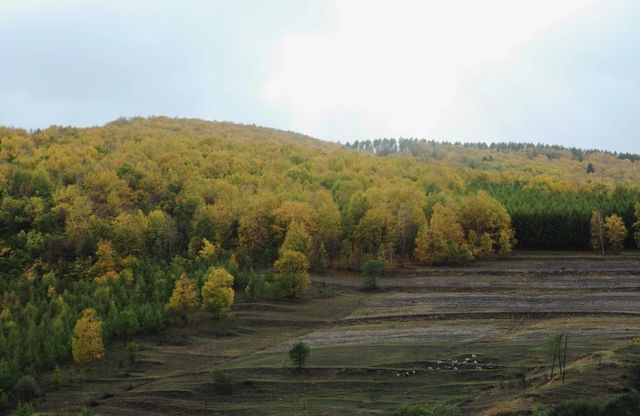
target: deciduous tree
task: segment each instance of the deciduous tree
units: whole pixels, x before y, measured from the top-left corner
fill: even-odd
[[[438,203],[434,206],[432,215],[429,221],[422,226],[416,238],[415,249],[414,255],[417,262],[425,264],[464,263],[473,260],[473,255],[465,240],[464,232],[457,213],[454,209],[442,205]],[[483,250],[490,250],[490,247]]]
[[[281,249],[282,251],[289,250],[297,251],[308,257],[311,249],[311,239],[303,224],[295,220],[289,224],[285,238]]]
[[[293,345],[293,346],[289,351],[289,356],[291,360],[296,367],[299,372],[301,372],[310,353],[310,347],[304,342],[300,341]]]
[[[202,288],[201,294],[202,302],[202,308],[207,311],[218,317],[228,314],[234,299],[234,292],[233,287],[234,277],[228,271],[223,268],[213,268],[210,273]]]
[[[288,297],[296,297],[305,291],[310,282],[308,271],[310,265],[307,256],[298,251],[290,250],[284,250],[277,261],[275,262],[274,266],[278,274],[278,282]]]
[[[624,243],[628,235],[628,231],[625,225],[623,219],[619,216],[614,214],[606,217],[603,228],[608,247],[612,250],[620,250],[624,247]]]
[[[88,308],[83,311],[81,318],[76,322],[72,339],[72,353],[74,361],[81,365],[103,358],[105,353],[103,342],[102,327],[102,323],[97,314],[96,310],[92,308]]]
[[[176,279],[175,285],[167,306],[168,309],[176,313],[181,317],[183,322],[187,322],[187,316],[188,312],[194,310],[199,304],[197,291],[194,283],[184,272],[177,281]]]

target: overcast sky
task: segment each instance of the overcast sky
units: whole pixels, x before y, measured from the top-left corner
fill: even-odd
[[[640,153],[640,0],[483,0],[457,1],[293,0],[163,1],[103,0],[0,0],[0,124],[34,129],[52,124],[86,126],[103,124],[120,116],[164,115],[250,123],[297,131],[323,139],[344,141],[383,137],[419,137],[456,141],[530,141]]]

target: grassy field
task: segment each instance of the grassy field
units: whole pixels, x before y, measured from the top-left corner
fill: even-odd
[[[45,412],[75,411],[90,405],[95,415],[387,415],[406,403],[444,402],[460,406],[464,413],[476,415],[525,414],[536,403],[555,403],[578,397],[596,397],[602,401],[626,390],[625,370],[631,363],[640,362],[640,295],[639,255],[631,253],[603,258],[583,253],[518,253],[506,260],[479,263],[467,268],[405,268],[394,276],[382,278],[378,292],[361,292],[362,277],[338,272],[314,277],[313,293],[303,300],[238,303],[234,320],[215,322],[200,316],[189,326],[175,327],[163,335],[141,339],[142,349],[138,363],[128,364],[121,344],[110,346],[108,358],[95,367],[85,369],[84,380],[45,389],[36,402],[36,409]],[[550,363],[540,352],[550,334],[568,333],[568,367],[566,381],[548,379]],[[286,350],[299,339],[309,343],[313,351],[302,374],[290,369]],[[224,372],[230,392],[213,382],[212,371]],[[463,364],[475,354],[477,363]],[[524,384],[517,374],[527,375]]]

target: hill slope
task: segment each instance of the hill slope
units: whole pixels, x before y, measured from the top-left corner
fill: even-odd
[[[237,124],[155,117],[118,120],[98,128],[53,127],[32,132],[0,127],[0,291],[0,388],[11,400],[21,400],[39,374],[70,358],[73,327],[86,308],[93,308],[103,324],[103,338],[127,340],[135,333],[155,333],[164,330],[172,316],[166,306],[178,278],[186,273],[197,293],[209,276],[211,267],[224,267],[235,276],[234,289],[253,297],[282,295],[289,269],[280,264],[278,276],[269,271],[278,259],[290,261],[296,277],[305,276],[308,264],[317,272],[329,267],[359,270],[364,263],[378,258],[388,271],[405,262],[461,262],[507,254],[514,244],[512,224],[521,247],[586,248],[589,242],[589,222],[593,209],[622,215],[629,231],[634,220],[634,205],[640,198],[638,184],[640,162],[619,159],[616,155],[593,152],[577,157],[571,150],[542,155],[532,151],[477,148],[446,144],[418,143],[402,152],[382,157],[294,133]],[[595,173],[585,173],[589,162],[595,166]]]

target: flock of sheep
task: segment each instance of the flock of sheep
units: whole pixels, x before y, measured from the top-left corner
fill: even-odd
[[[463,361],[453,360],[449,362],[444,361],[440,361],[440,360],[436,362],[436,367],[429,366],[427,369],[428,372],[438,372],[442,370],[450,370],[457,371],[461,368],[469,368],[469,366],[473,366],[473,369],[477,371],[482,371],[483,369],[478,358],[477,354],[472,354],[471,357],[466,357]],[[396,377],[409,377],[418,373],[414,370],[411,371],[399,372],[396,373]]]

